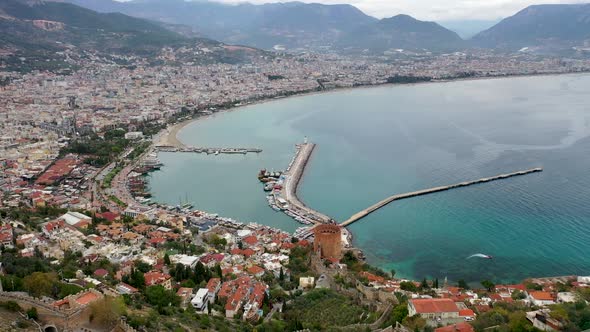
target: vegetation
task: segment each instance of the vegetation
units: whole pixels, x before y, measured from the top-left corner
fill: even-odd
[[[122,316],[126,313],[126,307],[124,301],[122,297],[114,298],[107,296],[100,300],[93,302],[90,306],[90,314],[89,321],[97,323],[103,326],[113,326],[119,319]]]
[[[357,323],[371,323],[370,317],[367,322],[368,310],[355,304],[348,298],[331,290],[325,289],[314,289],[308,293],[295,299],[292,304],[289,304],[289,310],[285,312],[284,316],[290,327],[294,329],[303,328],[314,330],[324,330],[336,326],[344,326]]]
[[[387,83],[398,84],[410,84],[422,82],[428,82],[432,81],[432,77],[418,76],[394,75],[396,76],[389,77],[387,80]]]

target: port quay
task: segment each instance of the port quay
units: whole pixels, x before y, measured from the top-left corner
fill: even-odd
[[[219,154],[240,154],[255,153],[259,153],[263,151],[262,149],[254,148],[214,148],[198,147],[194,147],[186,146],[180,147],[165,145],[155,146],[155,150],[159,152],[175,152],[194,153]]]
[[[297,187],[303,176],[305,169],[316,146],[314,143],[310,143],[306,142],[296,145],[297,151],[288,168],[283,174],[279,172],[270,174],[265,170],[261,170],[259,177],[263,182],[270,181],[273,193],[267,197],[271,206],[278,210],[282,210],[288,215],[300,222],[305,224],[314,225],[330,223],[337,223],[334,219],[305,205],[297,196]],[[469,186],[494,181],[535,173],[544,171],[542,167],[535,168],[478,179],[445,186],[440,186],[422,190],[401,194],[397,194],[389,197],[353,215],[348,219],[338,224],[343,227],[349,226],[381,208],[395,201]]]

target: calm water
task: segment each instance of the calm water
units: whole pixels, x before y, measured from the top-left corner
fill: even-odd
[[[222,114],[188,125],[178,136],[188,144],[198,146],[250,146],[265,149],[260,155],[203,156],[195,154],[161,153],[160,158],[166,166],[152,175],[151,186],[156,200],[176,204],[187,195],[198,208],[246,221],[254,221],[291,231],[300,225],[288,217],[269,208],[256,175],[259,168],[283,169],[292,157],[295,144],[307,136],[318,145],[300,188],[300,198],[311,206],[341,221],[389,195],[536,167],[544,167],[545,172],[395,202],[351,226],[356,245],[365,251],[369,262],[386,270],[395,269],[399,276],[414,278],[435,277],[476,282],[485,278],[500,282],[520,281],[523,277],[590,273],[590,75],[518,78],[358,89],[279,100]],[[473,253],[493,254],[495,260],[465,259]]]

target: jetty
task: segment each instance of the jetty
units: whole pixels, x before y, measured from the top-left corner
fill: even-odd
[[[400,200],[408,198],[430,194],[473,185],[515,177],[543,171],[543,168],[533,168],[531,169],[484,178],[472,181],[468,181],[446,186],[442,186],[401,194],[393,195],[355,214],[345,221],[340,224],[343,227],[348,226],[396,200]]]
[[[288,203],[288,207],[285,211],[285,213],[295,218],[300,218],[315,224],[330,223],[334,220],[328,216],[305,205],[297,196],[297,189],[300,182],[306,166],[310,159],[315,147],[315,143],[308,143],[297,144],[297,152],[286,171],[283,173],[284,179],[283,185],[279,195]]]
[[[154,148],[159,152],[174,152],[191,153],[195,153],[216,154],[236,154],[259,153],[264,150],[257,148],[240,148],[242,147],[234,148],[227,148],[205,147],[197,147],[185,146],[181,147],[168,145],[159,145]]]

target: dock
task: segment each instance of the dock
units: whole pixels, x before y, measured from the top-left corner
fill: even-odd
[[[314,224],[328,223],[333,222],[333,219],[326,215],[310,208],[300,201],[297,195],[297,189],[305,169],[315,148],[315,143],[305,143],[297,145],[297,152],[288,168],[283,174],[285,179],[280,194],[281,197],[287,201],[289,207],[284,211],[289,215],[301,218],[309,221]]]
[[[342,227],[346,227],[394,201],[408,198],[430,194],[473,185],[515,177],[543,171],[543,168],[533,168],[531,169],[484,178],[472,181],[468,181],[446,186],[441,186],[428,189],[411,192],[403,194],[399,194],[391,196],[355,214],[345,221],[340,224]]]
[[[154,148],[159,152],[174,152],[191,153],[195,153],[216,154],[236,154],[259,153],[264,150],[257,148],[226,148],[204,147],[196,147],[186,146],[182,147],[161,145]]]

